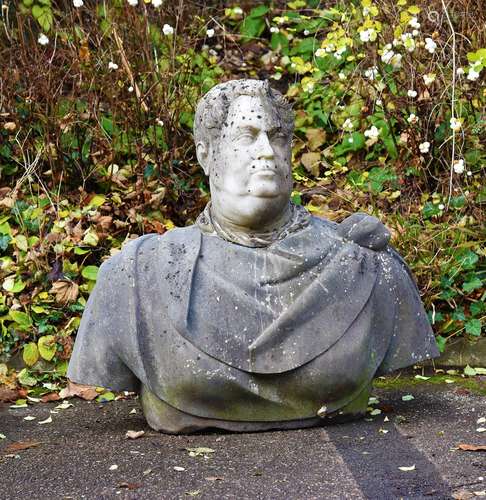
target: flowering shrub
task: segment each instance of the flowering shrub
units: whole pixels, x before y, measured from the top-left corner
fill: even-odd
[[[468,2],[469,10],[464,12],[461,2],[347,1],[322,2],[298,0],[272,7],[255,2],[254,6],[236,5],[220,10],[185,1],[174,6],[163,0],[116,0],[100,3],[90,0],[26,0],[4,3],[0,40],[0,70],[3,78],[0,95],[0,247],[2,251],[0,277],[0,360],[23,368],[17,378],[27,387],[63,376],[86,299],[93,286],[102,259],[118,251],[124,241],[146,232],[163,232],[175,226],[192,223],[208,199],[208,186],[195,157],[191,130],[196,100],[219,80],[242,77],[268,78],[292,101],[297,116],[293,150],[295,189],[292,199],[316,214],[339,220],[358,210],[377,214],[393,232],[393,242],[413,268],[441,347],[451,336],[479,337],[486,313],[484,227],[486,140],[486,52],[485,17],[480,0]],[[0,384],[8,379],[5,370],[0,370]]]

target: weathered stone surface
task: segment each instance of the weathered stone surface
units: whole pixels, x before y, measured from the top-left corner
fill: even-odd
[[[290,204],[291,182],[290,147],[292,120],[289,107],[261,81],[236,81],[216,87],[203,99],[196,114],[195,137],[199,161],[210,177],[212,200],[194,226],[175,229],[163,235],[146,235],[126,245],[121,252],[103,264],[83,317],[67,375],[74,381],[118,389],[140,391],[147,422],[155,429],[171,433],[190,432],[210,427],[241,431],[303,427],[359,416],[365,413],[372,377],[436,356],[438,352],[416,287],[405,263],[388,244],[389,232],[376,218],[357,213],[339,225],[312,216],[303,209]]]

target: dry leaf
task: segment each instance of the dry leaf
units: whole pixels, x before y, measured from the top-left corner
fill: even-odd
[[[3,386],[1,387],[0,388],[0,402],[8,402],[15,401],[19,398],[19,394],[17,390],[11,389]]]
[[[64,305],[68,303],[73,302],[77,299],[79,290],[77,284],[71,281],[67,280],[59,280],[54,282],[49,292],[55,294],[56,301],[60,304]]]
[[[50,415],[48,418],[42,421],[39,421],[38,424],[45,424],[52,423],[52,418]]]
[[[146,433],[143,430],[139,431],[128,430],[125,435],[126,438],[129,439],[136,439],[141,437]]]
[[[43,443],[35,441],[34,441],[26,441],[22,442],[16,442],[12,443],[6,447],[4,451],[8,453],[13,453],[31,448],[36,447]]]
[[[134,490],[139,488],[143,485],[140,483],[133,483],[123,482],[118,485],[118,488],[122,488],[130,490]]]
[[[15,122],[6,122],[3,126],[4,129],[9,132],[12,132],[16,130],[17,126]]]
[[[46,394],[40,398],[40,401],[44,403],[53,401],[57,401],[61,399],[58,393],[55,392],[51,392],[51,393]]]
[[[459,443],[458,448],[464,451],[486,451],[486,445],[476,445],[464,444],[460,444]]]
[[[324,144],[326,137],[326,132],[322,129],[309,128],[306,132],[306,136],[308,140],[307,144],[310,150],[314,151]]]
[[[412,471],[416,469],[415,465],[411,465],[413,466],[406,466],[398,467],[399,470],[404,471]]]
[[[223,479],[223,477],[213,476],[209,476],[211,477],[205,477],[205,480],[210,481],[222,481]]]
[[[302,164],[303,164],[307,171],[311,172],[313,175],[317,176],[319,173],[319,163],[321,158],[321,154],[316,152],[309,152],[302,155],[301,160]]]
[[[82,399],[90,401],[94,399],[99,395],[94,386],[87,385],[77,384],[69,380],[68,386],[60,391],[59,395],[61,399],[69,398],[76,396]]]

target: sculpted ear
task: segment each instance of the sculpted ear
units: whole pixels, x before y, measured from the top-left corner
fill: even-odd
[[[206,144],[205,144],[201,141],[197,143],[196,148],[196,153],[198,161],[207,176],[209,175],[209,149]]]

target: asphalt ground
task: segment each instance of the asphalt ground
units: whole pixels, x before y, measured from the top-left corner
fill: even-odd
[[[314,499],[476,498],[486,493],[486,452],[459,451],[458,444],[486,445],[486,432],[476,431],[485,425],[476,422],[486,415],[486,398],[458,387],[423,385],[408,388],[375,390],[382,413],[361,421],[311,429],[240,434],[216,432],[185,436],[162,435],[149,429],[145,422],[137,398],[104,403],[72,399],[73,407],[55,410],[60,402],[37,404],[21,409],[11,409],[9,404],[0,405],[0,433],[6,437],[0,440],[0,499],[181,499],[193,497],[200,499]],[[146,431],[139,439],[126,439],[127,430]],[[17,446],[29,442],[37,445],[21,450]],[[409,394],[413,394],[414,400],[401,400]],[[51,416],[52,422],[40,423]]]

